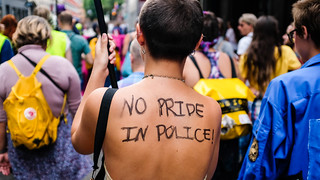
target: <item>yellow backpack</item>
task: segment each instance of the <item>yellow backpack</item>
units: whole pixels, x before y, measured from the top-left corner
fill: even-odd
[[[240,79],[236,78],[230,78],[228,79],[200,79],[194,87],[195,91],[199,92],[201,94],[212,98],[216,100],[219,104],[221,108],[222,112],[221,133],[220,138],[223,140],[228,140],[241,137],[248,134],[251,130],[252,123],[250,118],[248,115],[248,101],[254,102],[255,95],[251,91]]]
[[[38,149],[44,146],[52,144],[57,140],[57,131],[60,121],[60,117],[54,117],[50,108],[44,96],[41,88],[42,84],[37,80],[36,75],[45,61],[47,60],[50,55],[46,55],[38,63],[30,76],[26,77],[22,75],[11,60],[8,61],[9,65],[14,69],[19,77],[19,79],[12,89],[9,95],[3,104],[7,115],[8,129],[11,134],[11,138],[14,146],[18,147],[22,145],[31,150],[34,149]],[[65,93],[63,106],[60,114],[63,115],[66,102],[66,95]]]

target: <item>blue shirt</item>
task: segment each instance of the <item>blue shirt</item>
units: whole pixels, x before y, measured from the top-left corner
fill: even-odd
[[[302,176],[303,179],[318,179],[320,172],[320,102],[320,53],[309,60],[300,69],[279,76],[271,81],[263,99],[259,116],[253,127],[253,135],[238,178],[241,179],[274,179],[284,177],[297,175],[296,177]],[[258,148],[258,153],[255,160],[249,157],[250,151],[254,153],[254,146],[251,145],[254,140],[257,140]]]
[[[142,72],[134,72],[126,78],[119,81],[118,82],[118,87],[121,88],[128,86],[129,86],[138,82],[142,80],[144,76],[144,73]]]

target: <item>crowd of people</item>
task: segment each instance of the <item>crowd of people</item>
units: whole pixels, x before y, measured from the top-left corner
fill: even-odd
[[[84,179],[92,170],[92,160],[90,156],[94,151],[97,124],[101,114],[108,112],[107,116],[108,120],[102,149],[105,160],[101,168],[105,169],[107,179],[282,179],[317,179],[320,159],[316,153],[320,152],[318,140],[320,136],[319,94],[320,40],[320,2],[316,0],[300,0],[292,5],[293,22],[288,25],[285,35],[280,34],[277,18],[269,15],[256,16],[250,13],[244,13],[239,17],[237,30],[231,27],[230,22],[226,22],[228,29],[224,30],[224,21],[211,11],[203,11],[198,0],[147,0],[142,7],[133,32],[127,32],[118,25],[109,30],[110,34],[101,34],[98,23],[93,23],[92,29],[96,34],[90,37],[82,34],[82,28],[72,15],[64,9],[58,13],[57,27],[53,27],[51,11],[43,6],[36,7],[31,15],[19,20],[9,13],[0,20],[0,174],[11,175],[16,179]],[[16,143],[8,122],[12,120],[7,107],[9,97],[16,93],[15,84],[22,79],[34,74],[41,85],[41,89],[54,117],[61,117],[57,133],[57,140],[44,147],[31,150],[25,147],[16,147]],[[243,121],[250,121],[250,134],[228,140],[220,138],[223,122],[222,115],[235,109],[228,109],[218,101],[200,94],[193,89],[201,79],[230,79],[239,78],[255,96],[255,101],[245,103],[245,108],[248,118],[238,117]],[[106,111],[102,100],[109,98],[111,92],[108,63],[114,64],[119,89],[115,90],[109,105],[111,111]],[[30,107],[20,114],[30,121]],[[235,31],[241,33],[241,38],[237,40]],[[36,74],[37,64],[41,64],[40,72]]]

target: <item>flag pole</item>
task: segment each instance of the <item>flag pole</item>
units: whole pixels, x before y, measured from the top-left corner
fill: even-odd
[[[94,0],[94,2],[96,10],[98,21],[99,26],[101,34],[105,33],[108,34],[106,24],[104,18],[103,10],[101,2],[101,0]],[[110,63],[108,63],[108,67],[110,80],[112,88],[118,88],[115,72],[114,65]],[[110,45],[108,41],[108,52],[110,56],[110,52],[109,49]]]

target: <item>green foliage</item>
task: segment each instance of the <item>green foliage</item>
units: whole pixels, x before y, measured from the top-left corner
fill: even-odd
[[[96,9],[95,10],[94,0],[84,0],[83,2],[83,6],[86,12],[86,16],[90,18],[90,19],[94,19],[97,18]],[[103,9],[104,14],[110,13],[112,9],[114,6],[114,2],[118,2],[120,6],[124,1],[125,0],[101,0],[101,2]]]

